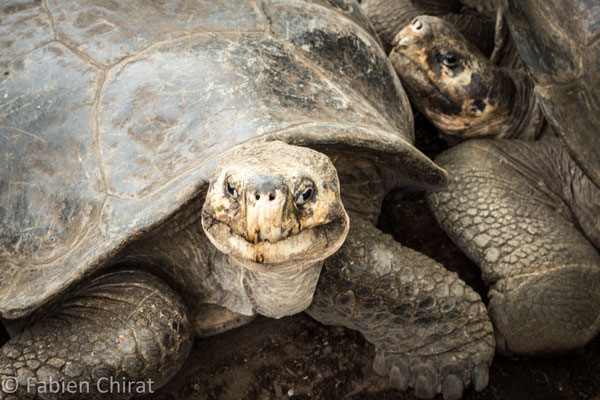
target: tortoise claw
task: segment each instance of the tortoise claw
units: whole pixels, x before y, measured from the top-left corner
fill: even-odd
[[[474,354],[471,359],[450,354],[444,354],[427,357],[420,356],[412,358],[405,354],[378,352],[374,364],[376,371],[381,375],[388,375],[390,385],[396,389],[403,391],[413,387],[416,398],[431,399],[442,393],[444,400],[458,400],[462,397],[466,388],[472,385],[476,391],[481,391],[487,386],[489,379],[489,367],[491,360],[493,346],[482,350],[482,353],[489,352],[489,354]]]
[[[444,400],[457,400],[463,397],[464,385],[462,380],[457,376],[453,374],[449,374],[443,381],[442,392]]]
[[[415,384],[414,390],[416,398],[425,399],[433,399],[436,393],[436,389],[434,380],[428,374],[424,374],[417,377]]]
[[[406,367],[406,371],[402,371],[398,366],[395,365],[391,367],[389,377],[389,381],[392,386],[399,390],[404,391],[408,389],[409,385],[408,376],[409,378],[408,370]]]
[[[474,389],[479,392],[483,390],[488,385],[489,379],[489,366],[485,363],[481,362],[474,367],[473,372],[473,378],[472,378]]]

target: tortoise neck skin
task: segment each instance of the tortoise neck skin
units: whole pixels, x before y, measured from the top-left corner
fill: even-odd
[[[544,121],[541,111],[533,92],[533,86],[523,73],[498,67],[492,63],[470,43],[450,24],[438,18],[427,16],[419,16],[396,36],[390,58],[407,89],[409,96],[413,102],[446,136],[448,141],[479,137],[534,139],[541,131]]]
[[[341,196],[344,207],[347,211],[352,213],[353,217],[357,216],[375,225],[379,216],[381,211],[381,207],[386,191],[386,182],[383,180],[380,172],[372,160],[360,157],[356,155],[352,158],[339,155],[330,155],[338,173],[341,189]]]
[[[534,85],[524,71],[516,70],[511,70],[501,69],[505,74],[511,78],[515,86],[515,93],[513,106],[504,130],[495,135],[496,138],[504,138],[530,140],[535,140],[541,133],[545,124],[545,119],[540,105],[534,92]]]
[[[206,299],[206,302],[216,304],[243,315],[250,315],[259,314],[273,318],[279,318],[298,313],[304,310],[311,304],[316,286],[322,269],[323,261],[301,263],[301,261],[286,269],[275,269],[271,271],[260,271],[248,269],[246,264],[232,257],[219,253],[212,268],[210,280],[203,283],[205,293],[210,293],[211,297]]]

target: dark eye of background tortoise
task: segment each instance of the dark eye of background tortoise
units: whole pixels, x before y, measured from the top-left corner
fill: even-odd
[[[485,110],[486,106],[486,104],[481,100],[477,100],[473,102],[470,108],[471,112],[475,112],[477,111],[482,112]]]
[[[440,58],[442,63],[448,67],[453,68],[459,65],[458,61],[454,55],[450,54],[442,54],[438,57]]]

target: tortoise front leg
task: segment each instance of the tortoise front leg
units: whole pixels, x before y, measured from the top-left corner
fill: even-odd
[[[333,256],[326,260],[312,304],[307,311],[313,317],[324,324],[341,325],[360,331],[368,341],[375,345],[377,352],[374,364],[375,372],[389,375],[390,383],[402,391],[412,386],[418,398],[432,398],[438,393],[443,393],[445,399],[461,398],[464,388],[472,382],[476,390],[482,390],[488,383],[488,369],[494,354],[493,328],[480,297],[452,272],[448,271],[431,259],[402,245],[353,214],[350,232],[343,247]]]
[[[177,294],[169,287],[151,274],[137,271],[119,271],[101,276],[88,282],[46,316],[10,339],[0,350],[0,379],[4,379],[0,398],[6,399],[69,398],[77,399],[86,398],[127,399],[141,391],[147,393],[154,390],[166,382],[178,369],[188,355],[192,340],[185,308]]]
[[[489,286],[489,312],[496,330],[497,351],[526,355],[558,353],[582,347],[600,333],[600,255],[591,240],[598,246],[600,242],[600,226],[598,219],[600,208],[600,191],[575,163],[557,139],[550,136],[534,142],[515,140],[469,140],[442,153],[435,161],[449,172],[450,181],[447,187],[428,195],[429,205],[441,226],[461,249],[481,268],[484,280]]]

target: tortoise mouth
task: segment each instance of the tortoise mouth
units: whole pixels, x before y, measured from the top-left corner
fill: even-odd
[[[442,100],[446,103],[453,102],[440,89],[437,82],[435,82],[428,72],[428,69],[419,57],[407,52],[394,50],[390,52],[389,57],[403,84],[406,87],[408,95],[419,110],[427,115],[438,113],[444,113],[444,110],[439,109],[432,104],[433,100]]]
[[[399,76],[403,84],[407,87],[408,91],[409,97],[417,97],[421,106],[425,105],[424,101],[431,93],[436,91],[437,87],[435,83],[429,75],[421,60],[416,56],[403,49],[395,49],[390,52],[389,58]]]
[[[348,233],[349,227],[349,218],[345,210],[341,217],[330,222],[304,229],[297,233],[285,237],[275,242],[267,240],[261,240],[254,243],[247,240],[247,238],[237,233],[227,224],[215,218],[207,212],[202,212],[202,224],[207,237],[219,251],[230,256],[232,260],[248,269],[256,271],[280,271],[296,269],[311,265],[332,255],[341,247]]]

